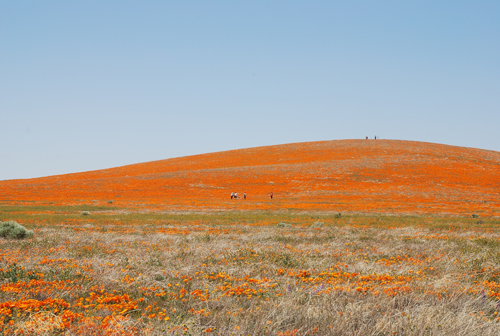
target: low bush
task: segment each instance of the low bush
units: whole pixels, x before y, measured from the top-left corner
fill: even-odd
[[[0,220],[0,237],[17,239],[28,238],[32,237],[34,235],[33,231],[29,230],[28,230],[23,226],[14,221],[10,221],[2,222]]]
[[[323,222],[318,221],[314,223],[310,226],[313,228],[319,228],[324,226],[324,222]]]

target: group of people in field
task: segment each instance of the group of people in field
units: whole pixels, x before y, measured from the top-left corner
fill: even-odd
[[[237,199],[238,197],[238,193],[236,192],[232,192],[231,195],[231,199]],[[246,199],[247,195],[246,191],[245,193],[244,191],[243,198],[244,199]]]
[[[237,199],[238,197],[238,193],[236,192],[231,192],[231,199]],[[247,200],[247,194],[245,191],[243,194],[243,199]],[[270,195],[270,199],[273,199],[273,192],[270,192],[269,197]]]

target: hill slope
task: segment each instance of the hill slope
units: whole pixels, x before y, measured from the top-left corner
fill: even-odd
[[[205,154],[137,164],[103,170],[33,179],[0,181],[0,203],[9,204],[31,202],[38,204],[74,204],[103,203],[112,200],[117,206],[140,207],[163,210],[199,210],[260,209],[277,210],[281,209],[334,211],[408,213],[439,213],[468,214],[475,212],[491,215],[500,215],[500,152],[428,143],[390,140],[342,140],[288,144]],[[229,194],[234,191],[241,195],[246,191],[248,200],[231,200]],[[276,195],[272,201],[268,196],[271,190]]]

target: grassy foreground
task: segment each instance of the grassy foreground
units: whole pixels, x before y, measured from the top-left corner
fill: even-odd
[[[500,335],[500,245],[500,220],[488,218],[387,216],[245,212],[193,214],[129,213],[116,208],[28,207],[4,207],[0,208],[0,221],[14,220],[35,232],[34,238],[27,240],[9,240],[0,238],[0,334],[13,335],[392,335]]]

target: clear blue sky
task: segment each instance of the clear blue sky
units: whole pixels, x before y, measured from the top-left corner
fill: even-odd
[[[232,149],[295,142],[372,137],[433,142],[500,151],[500,1],[125,1],[0,1],[0,180],[35,177],[100,169],[153,160]]]

